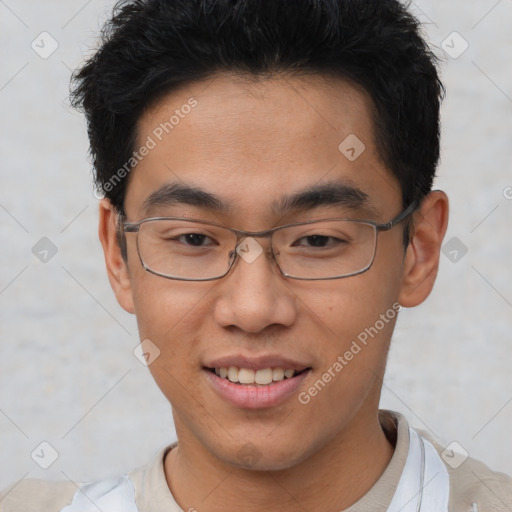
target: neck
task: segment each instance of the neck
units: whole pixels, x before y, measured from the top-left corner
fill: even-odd
[[[181,436],[178,446],[168,453],[164,465],[167,483],[175,499],[185,511],[216,512],[233,512],[242,509],[247,512],[261,511],[274,512],[285,510],[298,511],[310,510],[337,511],[347,508],[356,502],[369,491],[385,470],[392,456],[394,448],[387,439],[376,416],[370,421],[362,421],[355,418],[348,427],[311,456],[291,468],[275,471],[262,471],[242,469],[224,463],[210,453],[201,445]]]

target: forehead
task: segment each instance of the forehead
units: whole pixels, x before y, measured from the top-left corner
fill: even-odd
[[[179,182],[205,190],[224,200],[234,214],[243,215],[270,216],[273,209],[269,207],[283,196],[311,186],[338,180],[355,184],[368,196],[372,196],[377,207],[400,197],[400,187],[381,159],[376,149],[371,100],[363,91],[341,79],[328,79],[318,76],[255,78],[224,74],[184,87],[161,98],[142,114],[137,127],[137,149],[145,145],[152,147],[131,172],[125,203],[126,211],[138,215],[146,198],[165,184]]]

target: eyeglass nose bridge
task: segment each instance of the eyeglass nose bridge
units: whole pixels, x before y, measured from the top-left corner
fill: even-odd
[[[250,234],[246,236],[239,236],[237,239],[235,248],[233,252],[237,253],[241,256],[246,253],[256,251],[259,253],[257,254],[266,253],[273,258],[275,254],[279,254],[279,250],[274,247],[272,238],[273,232],[268,232],[264,234]],[[266,247],[257,240],[257,238],[269,238],[268,247]]]
[[[239,258],[243,259],[247,263],[252,263],[262,254],[266,254],[268,258],[276,264],[280,272],[285,275],[278,262],[276,256],[279,256],[279,250],[273,246],[273,240],[272,240],[275,229],[259,232],[250,232],[238,230],[233,230],[237,237],[235,248],[229,252],[229,266],[228,273]],[[269,238],[269,246],[265,249],[255,238]]]

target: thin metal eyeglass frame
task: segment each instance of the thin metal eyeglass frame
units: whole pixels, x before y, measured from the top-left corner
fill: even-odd
[[[154,217],[146,218],[134,223],[130,222],[123,222],[122,225],[124,233],[137,233],[137,238],[136,243],[139,259],[144,269],[150,273],[168,279],[187,281],[210,281],[219,279],[226,276],[233,267],[238,258],[237,248],[241,238],[250,237],[266,237],[270,236],[270,252],[278,268],[282,275],[291,279],[302,280],[327,280],[340,279],[361,274],[369,270],[373,264],[377,248],[379,232],[388,231],[400,223],[413,213],[419,204],[416,199],[405,209],[387,223],[379,223],[369,220],[365,220],[342,218],[331,218],[319,219],[305,222],[295,223],[278,226],[268,230],[256,232],[246,231],[228,227],[217,223],[190,218],[172,217]],[[285,228],[311,224],[325,221],[347,221],[365,224],[373,226],[375,230],[375,242],[372,258],[368,265],[362,269],[355,272],[338,276],[316,278],[305,278],[288,275],[281,268],[275,257],[274,249],[272,245],[272,236],[274,232]],[[163,274],[153,270],[146,265],[141,256],[138,241],[138,234],[141,224],[148,222],[157,220],[172,220],[189,221],[218,227],[226,229],[234,233],[237,237],[235,248],[229,253],[231,261],[225,273],[221,275],[209,278],[200,278],[200,279],[176,277]]]

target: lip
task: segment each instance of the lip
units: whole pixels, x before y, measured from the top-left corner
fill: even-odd
[[[263,386],[235,384],[224,378],[218,376],[206,368],[203,371],[206,377],[216,392],[223,398],[236,407],[247,409],[257,409],[273,407],[282,403],[291,396],[295,394],[311,371],[311,368],[291,378]],[[247,365],[242,367],[249,368]]]
[[[249,357],[241,355],[234,355],[217,358],[206,363],[204,367],[211,369],[225,367],[227,368],[232,367],[252,369],[256,371],[261,369],[270,368],[275,368],[292,369],[297,371],[301,371],[310,367],[310,365],[294,360],[275,355],[275,356],[270,355],[255,357]]]

